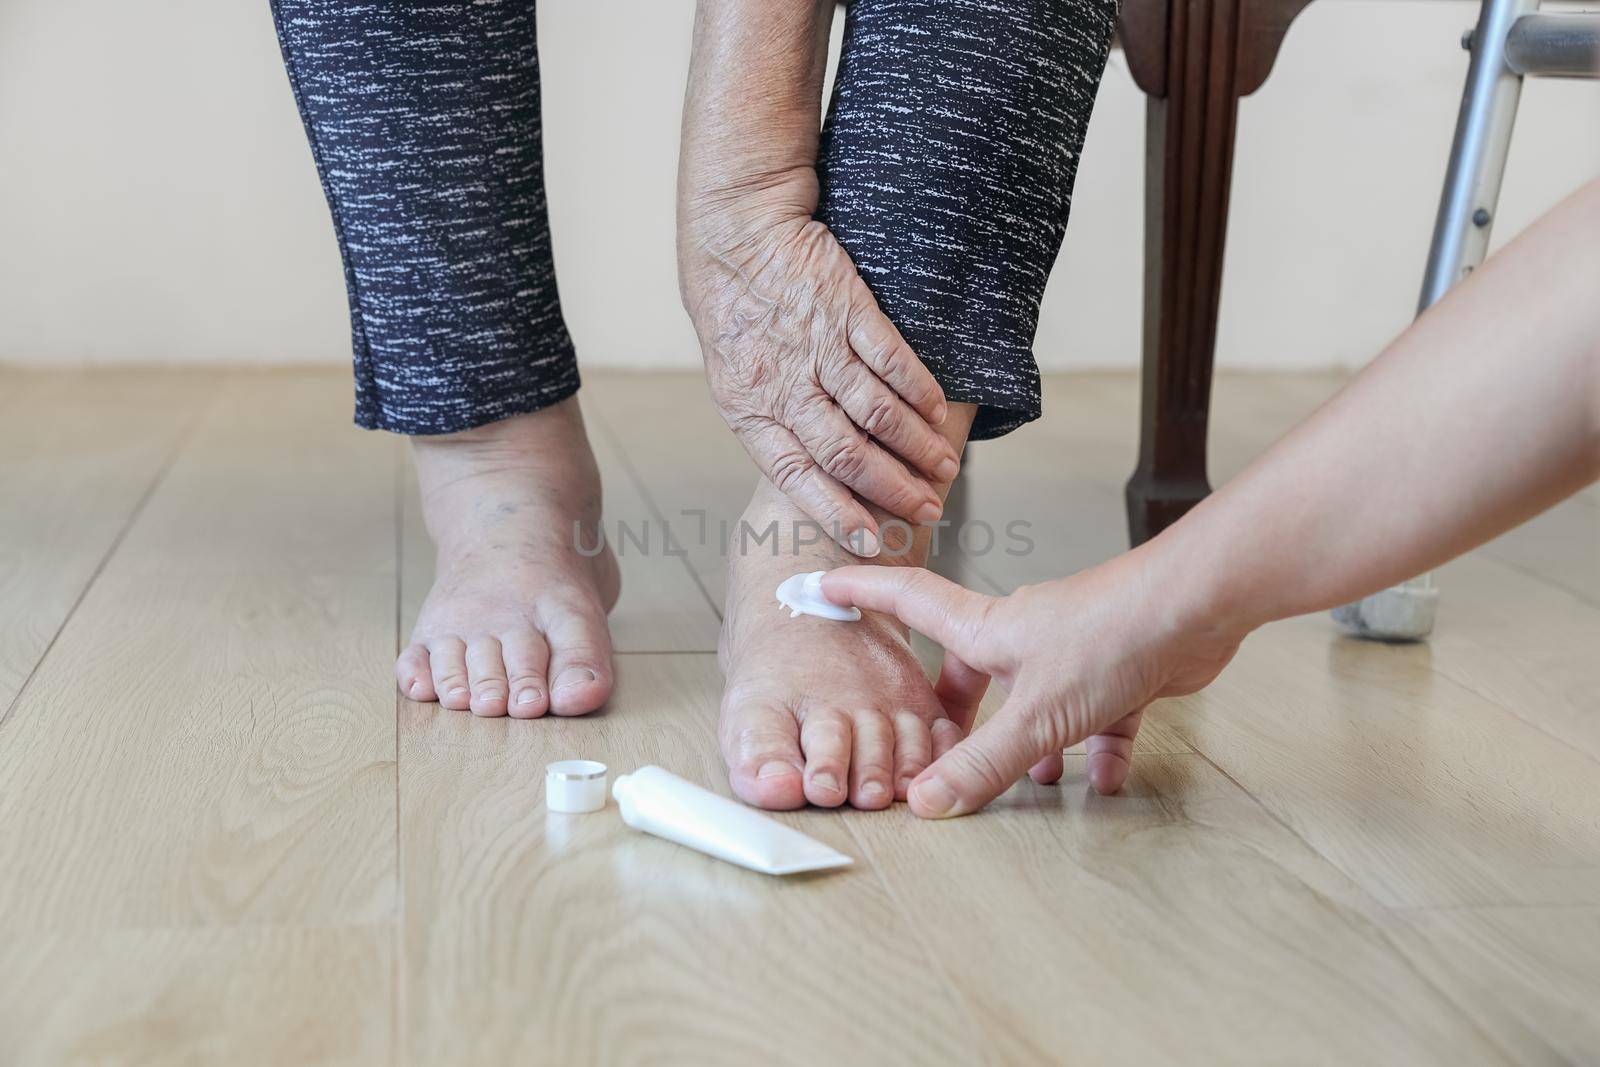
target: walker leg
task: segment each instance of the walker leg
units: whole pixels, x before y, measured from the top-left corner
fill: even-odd
[[[1483,0],[1477,25],[1463,41],[1471,57],[1436,220],[1418,308],[1419,316],[1482,262],[1487,251],[1521,88],[1521,76],[1507,65],[1506,40],[1517,18],[1538,8],[1538,0]],[[1425,639],[1434,628],[1438,592],[1430,573],[1333,610],[1333,619],[1353,634],[1382,640],[1411,641]]]

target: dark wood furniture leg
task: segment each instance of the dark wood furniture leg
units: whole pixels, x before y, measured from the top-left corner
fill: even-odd
[[[1152,538],[1210,492],[1206,459],[1207,425],[1238,100],[1263,84],[1290,22],[1310,0],[1125,0],[1118,31],[1135,81],[1147,94],[1145,247],[1142,402],[1139,461],[1125,491],[1131,540],[1136,545]]]

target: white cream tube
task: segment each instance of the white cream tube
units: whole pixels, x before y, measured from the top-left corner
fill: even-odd
[[[850,866],[853,859],[748,807],[696,785],[655,766],[646,766],[616,779],[612,791],[624,820],[629,826],[758,872],[780,875]]]

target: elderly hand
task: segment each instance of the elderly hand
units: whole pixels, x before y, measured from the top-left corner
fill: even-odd
[[[927,818],[953,817],[979,810],[1029,771],[1037,782],[1051,782],[1061,777],[1063,749],[1087,739],[1090,781],[1100,794],[1118,791],[1129,773],[1133,740],[1145,705],[1160,697],[1188,694],[1209,684],[1233,656],[1244,634],[1186,614],[1157,588],[1138,550],[1068,578],[1023,588],[1002,599],[977,594],[923,570],[848,566],[825,575],[822,591],[832,602],[890,614],[942,644],[947,651],[938,690],[953,704],[975,707],[992,675],[1009,691],[1005,705],[986,722],[916,777],[907,795],[914,813]]]
[[[715,227],[701,226],[681,243],[680,266],[684,302],[700,338],[712,397],[720,413],[766,477],[839,542],[860,556],[877,555],[879,529],[864,500],[912,524],[937,521],[943,508],[930,480],[951,481],[960,458],[934,428],[944,420],[947,406],[940,387],[878,307],[874,297],[831,232],[801,205],[796,210],[735,227],[735,235],[706,240]]]

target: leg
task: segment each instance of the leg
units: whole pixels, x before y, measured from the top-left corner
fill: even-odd
[[[1031,354],[1040,296],[1064,232],[1075,165],[1109,45],[1114,0],[853,0],[848,11],[844,51],[820,154],[823,220],[832,228],[886,312],[942,383],[952,412],[942,431],[959,452],[968,437],[994,437],[1039,416],[1038,373]],[[871,615],[855,625],[786,617],[776,607],[772,591],[788,574],[858,562],[822,539],[805,545],[792,531],[802,514],[763,482],[744,517],[754,532],[777,529],[778,546],[731,545],[728,605],[720,652],[727,679],[720,736],[736,793],[768,808],[814,804],[882,807],[898,796],[932,756],[955,741],[975,710],[929,685],[897,624]],[[924,564],[932,537],[925,529],[907,544],[886,539],[881,565]]]
[[[412,435],[427,525],[438,547],[438,577],[396,668],[405,695],[487,715],[584,712],[598,706],[609,692],[611,669],[604,615],[617,595],[617,568],[607,552],[590,559],[578,550],[576,530],[592,545],[599,519],[600,483],[576,404],[578,370],[557,297],[543,185],[535,19],[531,3],[343,4],[333,0],[273,0],[273,11],[289,75],[329,203],[344,263],[351,308],[358,425]]]
[[[1132,543],[1143,543],[1179,518],[1210,491],[1206,471],[1207,424],[1238,99],[1264,82],[1288,25],[1308,0],[1201,0],[1197,2],[1130,0],[1123,13],[1123,34],[1135,78],[1148,94],[1147,127],[1143,372],[1139,462],[1125,492]]]
[[[1206,471],[1207,425],[1237,102],[1232,85],[1207,77],[1171,79],[1166,98],[1151,97],[1147,105],[1143,383],[1139,462],[1126,491],[1132,544],[1149,540],[1210,492]],[[1216,53],[1203,50],[1211,28],[1192,19],[1173,20],[1192,35],[1172,40],[1171,48],[1205,69]],[[1231,39],[1216,46],[1232,47]]]
[[[1419,315],[1484,262],[1492,226],[1523,79],[1506,64],[1506,37],[1519,16],[1537,9],[1537,0],[1484,0],[1472,39],[1472,54],[1419,299]],[[1333,619],[1353,634],[1382,640],[1405,641],[1425,639],[1433,630],[1439,593],[1430,572],[1333,610]]]
[[[1506,63],[1506,38],[1519,16],[1537,10],[1537,0],[1485,0],[1471,38],[1472,55],[1445,177],[1418,308],[1420,315],[1485,259],[1523,81]]]
[[[806,804],[880,808],[905,797],[910,782],[932,758],[960,738],[973,710],[945,706],[930,686],[910,648],[905,629],[893,620],[870,614],[857,623],[838,623],[806,616],[791,618],[775,604],[774,590],[789,575],[862,563],[826,536],[783,494],[763,478],[729,543],[729,583],[718,657],[726,678],[719,735],[734,791],[747,802],[770,808],[792,808]],[[923,527],[908,544],[904,524],[873,507],[883,533],[883,552],[872,561],[883,566],[920,565],[926,561],[932,533]],[[975,412],[974,406],[954,403],[942,431],[959,450]],[[949,483],[934,487],[944,497]]]
[[[1126,490],[1131,543],[1137,545],[1156,535],[1208,494],[1206,447],[1213,353],[1233,132],[1233,113],[1206,137],[1176,138],[1187,158],[1159,158],[1175,138],[1169,101],[1149,100],[1147,125],[1144,343],[1139,462]],[[1214,178],[1195,195],[1182,187],[1190,168],[1211,170]]]

